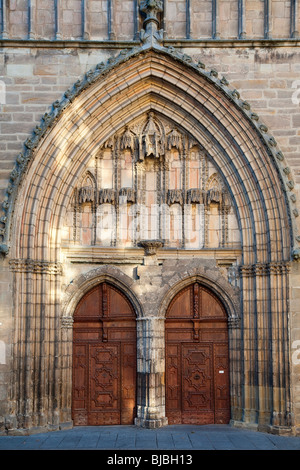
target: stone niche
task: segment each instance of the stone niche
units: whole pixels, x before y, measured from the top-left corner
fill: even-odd
[[[207,151],[190,135],[154,113],[150,112],[109,138],[99,149],[98,153],[90,161],[74,190],[67,212],[66,222],[62,232],[63,245],[68,246],[131,247],[138,247],[141,240],[162,240],[164,248],[177,249],[230,248],[240,248],[240,236],[233,202],[230,195],[230,190],[222,179],[219,172]]]

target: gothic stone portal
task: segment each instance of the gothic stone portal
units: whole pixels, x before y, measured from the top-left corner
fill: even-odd
[[[228,424],[230,417],[229,365],[227,317],[223,307],[217,298],[205,288],[196,283],[184,289],[174,298],[168,309],[166,323],[166,413],[169,424]]]

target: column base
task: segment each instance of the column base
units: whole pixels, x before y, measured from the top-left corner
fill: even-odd
[[[166,417],[162,418],[156,419],[151,419],[135,418],[135,424],[136,426],[150,429],[155,429],[169,425],[168,424],[168,418]]]
[[[260,424],[248,422],[239,421],[235,420],[231,420],[230,423],[231,426],[237,428],[241,428],[253,431],[255,431],[273,434],[284,436],[289,436],[296,435],[296,430],[292,428],[294,427],[288,426],[277,426],[265,424]]]

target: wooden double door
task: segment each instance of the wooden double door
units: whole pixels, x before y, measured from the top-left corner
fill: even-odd
[[[227,317],[223,306],[214,294],[199,284],[195,283],[182,290],[173,300],[168,308],[166,322],[166,415],[170,424],[224,424],[229,422],[230,418],[229,365],[228,348],[228,336]]]
[[[86,294],[78,305],[74,315],[73,346],[73,373],[72,416],[74,425],[102,425],[133,424],[136,413],[136,317],[132,305],[123,293],[108,283],[102,283]]]
[[[74,425],[102,425],[133,424],[136,416],[136,382],[137,344],[136,317],[132,305],[123,293],[108,283],[102,283],[86,294],[77,306],[74,316],[73,345],[73,375],[72,414]],[[228,338],[227,317],[223,306],[215,295],[200,284],[196,283],[185,288],[172,300],[167,311],[165,327],[166,347],[166,415],[170,424],[199,424],[228,423],[230,418]]]

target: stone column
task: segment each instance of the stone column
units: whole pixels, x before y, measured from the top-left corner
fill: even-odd
[[[61,326],[61,359],[62,363],[61,368],[61,402],[60,406],[61,420],[61,426],[65,429],[72,426],[72,418],[71,414],[72,406],[72,374],[73,352],[73,317],[69,316],[62,317]]]
[[[9,37],[8,32],[8,23],[7,19],[8,13],[7,4],[6,0],[1,0],[2,19],[1,38],[2,39],[6,39]]]
[[[219,39],[218,25],[219,21],[219,7],[218,0],[212,0],[212,38],[215,39]]]
[[[137,332],[137,417],[135,420],[135,424],[142,427],[151,428],[157,428],[168,424],[165,414],[165,331],[164,318],[147,317],[138,319]]]
[[[288,280],[289,266],[286,262],[271,263],[260,263],[241,267],[243,303],[242,324],[242,331],[243,375],[242,379],[243,395],[242,421],[244,425],[257,427],[261,431],[271,431],[275,433],[290,433],[293,419],[290,407],[290,392],[289,339],[289,308],[288,304],[289,290]]]
[[[55,38],[56,40],[60,40],[63,38],[62,29],[62,0],[55,0],[54,6],[55,14]]]
[[[298,24],[297,25],[298,19],[298,8],[299,10],[298,0],[291,0],[291,34],[290,32],[291,38],[297,38],[299,37]]]
[[[15,297],[13,355],[13,360],[11,392],[11,409],[15,418],[10,430],[13,434],[42,429],[59,429],[60,417],[60,388],[61,384],[60,357],[59,303],[59,291],[61,268],[60,264],[28,259],[22,260],[10,260],[10,268],[14,273]]]
[[[241,365],[242,361],[241,338],[241,331],[240,318],[228,318],[229,349],[230,371],[230,389],[231,411],[231,420],[233,424],[242,420],[242,374]]]
[[[146,309],[144,313],[146,315],[137,319],[137,417],[134,424],[142,427],[151,428],[157,428],[168,424],[165,414],[165,319],[157,316],[158,307],[157,302],[157,292],[161,285],[162,280],[161,275],[162,266],[158,266],[156,252],[163,244],[160,240],[144,240],[139,243],[145,250],[144,266],[140,266],[138,270],[138,274],[140,278],[140,282],[143,286],[142,293]]]
[[[245,28],[245,0],[238,0],[238,38],[241,39],[245,39],[246,35]]]
[[[35,28],[36,8],[36,4],[35,0],[29,0],[28,3],[28,38],[31,39],[35,39],[36,34],[35,33]]]
[[[289,284],[288,280],[290,267],[287,263],[270,263],[269,267],[270,273],[270,299],[272,330],[272,337],[270,342],[270,346],[272,353],[272,360],[271,364],[272,374],[272,396],[271,426],[272,432],[276,432],[280,433],[289,432],[293,420],[290,405],[291,401],[290,388],[289,327],[289,313],[288,298]]]
[[[243,307],[242,316],[242,327],[241,348],[243,352],[242,365],[243,403],[242,421],[248,423],[257,423],[257,411],[255,398],[256,396],[256,380],[255,376],[256,372],[256,365],[255,326],[255,288],[253,266],[251,265],[243,265],[240,269],[242,284],[242,303]]]

